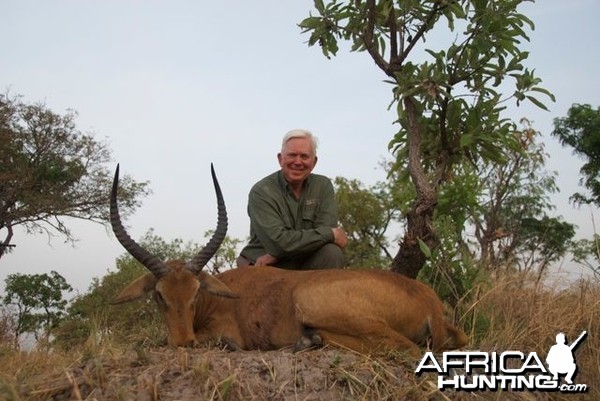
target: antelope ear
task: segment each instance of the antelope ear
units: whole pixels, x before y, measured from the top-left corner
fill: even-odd
[[[205,290],[211,294],[216,296],[230,298],[235,299],[240,298],[238,294],[232,292],[226,285],[216,278],[212,276],[207,274],[203,274],[200,278],[201,282],[200,287],[201,289]]]
[[[152,273],[148,273],[144,275],[133,281],[125,288],[121,292],[111,303],[113,305],[129,302],[136,300],[140,298],[150,291],[154,290],[157,280],[156,276]]]

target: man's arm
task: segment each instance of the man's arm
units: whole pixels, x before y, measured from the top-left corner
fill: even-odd
[[[328,179],[323,185],[320,201],[320,206],[315,219],[315,226],[327,226],[332,227],[332,231],[334,238],[333,242],[341,248],[345,248],[348,242],[347,234],[342,228],[338,226],[339,217],[338,216],[338,211],[333,184]]]
[[[342,227],[333,227],[332,230],[334,236],[334,240],[333,242],[341,248],[343,249],[347,246],[348,240],[347,235],[345,231]]]

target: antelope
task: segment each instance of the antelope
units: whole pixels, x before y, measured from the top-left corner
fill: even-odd
[[[444,319],[444,306],[432,289],[423,283],[390,271],[341,269],[296,271],[267,266],[235,268],[213,276],[202,269],[217,251],[226,234],[228,224],[225,202],[212,164],[211,173],[217,200],[218,217],[216,231],[202,250],[189,261],[173,260],[164,262],[144,249],[128,235],[121,222],[118,209],[117,196],[119,177],[119,165],[116,169],[110,199],[110,221],[116,238],[131,255],[147,268],[149,272],[130,283],[112,303],[117,304],[136,300],[151,292],[166,322],[169,344],[173,346],[190,346],[210,341],[220,341],[233,349],[249,350],[253,349],[268,350],[290,347],[297,351],[320,345],[328,345],[351,349],[363,353],[375,353],[391,350],[406,351],[416,357],[429,340],[434,351],[460,348],[468,343],[467,335]]]

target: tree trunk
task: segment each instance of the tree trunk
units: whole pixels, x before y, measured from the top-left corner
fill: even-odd
[[[400,244],[400,248],[392,263],[392,270],[415,279],[426,262],[426,255],[422,252],[419,239],[432,250],[439,245],[439,241],[436,232],[432,225],[434,206],[428,207],[417,201],[407,216],[407,230]]]
[[[408,164],[409,172],[417,193],[417,197],[413,206],[407,217],[407,230],[400,244],[400,248],[392,263],[392,270],[415,279],[426,262],[427,256],[422,252],[419,240],[423,242],[431,251],[439,245],[439,240],[433,224],[433,216],[437,201],[437,194],[435,188],[428,179],[421,163],[420,140],[420,131],[418,117],[418,112],[411,98],[404,98],[404,104],[409,124],[407,135],[408,157]]]

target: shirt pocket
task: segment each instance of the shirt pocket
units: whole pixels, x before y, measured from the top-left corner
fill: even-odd
[[[304,203],[302,213],[302,219],[305,225],[309,228],[314,228],[313,226],[316,219],[319,204],[318,199],[307,199]]]

